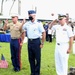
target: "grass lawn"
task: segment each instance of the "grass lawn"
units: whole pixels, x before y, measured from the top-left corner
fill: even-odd
[[[24,43],[22,49],[21,54],[22,66],[22,70],[19,72],[15,72],[11,69],[13,68],[10,57],[10,50],[9,43],[2,42],[4,43],[0,42],[0,46],[2,46],[0,49],[0,56],[2,52],[3,53],[5,57],[8,62],[9,66],[7,69],[0,69],[0,75],[30,75],[30,68],[28,58],[27,43]],[[55,44],[55,40],[54,38],[52,43],[46,42],[45,42],[44,46],[41,51],[41,75],[56,75],[55,67],[54,54]],[[69,59],[69,67],[73,66],[74,68],[75,64],[75,55],[71,53]]]

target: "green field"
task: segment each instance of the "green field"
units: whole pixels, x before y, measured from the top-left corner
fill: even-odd
[[[0,69],[0,75],[30,75],[30,68],[28,60],[28,54],[27,47],[27,43],[24,43],[22,49],[21,54],[22,66],[22,70],[19,72],[15,72],[12,70],[13,68],[10,57],[10,50],[9,43],[0,42],[0,46],[2,46],[0,49],[0,55],[3,53],[5,57],[8,62],[9,66],[7,69]],[[41,75],[56,75],[55,67],[54,54],[55,44],[55,40],[54,38],[52,43],[46,42],[45,43],[41,51]],[[75,64],[75,55],[73,54],[71,53],[73,52],[71,52],[69,60],[69,67],[73,66],[74,68]]]

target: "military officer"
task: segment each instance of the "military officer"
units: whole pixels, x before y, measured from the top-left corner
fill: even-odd
[[[52,26],[52,30],[56,31],[56,42],[55,55],[55,63],[57,75],[67,75],[68,69],[68,63],[69,53],[71,52],[73,41],[73,34],[72,30],[70,26],[68,26],[66,22],[67,22],[66,19],[66,15],[58,15],[58,19],[59,23],[58,25],[53,25],[53,23],[57,20],[54,20],[50,25],[50,29]]]
[[[31,71],[31,75],[40,75],[40,69],[41,55],[41,48],[43,47],[45,38],[45,31],[43,27],[43,24],[41,22],[37,21],[36,16],[36,12],[34,10],[30,10],[28,11],[29,21],[23,25],[23,30],[24,28],[27,33],[28,41],[28,52],[30,67]],[[42,38],[40,40],[40,38],[42,34]]]
[[[11,14],[12,22],[10,23],[8,23],[8,20],[5,21],[4,30],[10,29],[11,39],[10,43],[11,57],[12,64],[14,68],[14,72],[15,71],[17,72],[21,70],[21,49],[23,42],[25,34],[24,36],[24,30],[20,28],[22,24],[22,22],[21,24],[18,20],[18,16],[15,12],[14,14]]]

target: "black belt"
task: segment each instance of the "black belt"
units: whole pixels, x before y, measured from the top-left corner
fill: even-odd
[[[16,37],[15,37],[11,37],[11,39],[20,39]]]
[[[69,42],[61,42],[63,43],[59,42],[61,43],[57,43],[57,45],[67,44]]]
[[[27,40],[31,41],[39,40],[41,38],[38,38],[34,39],[29,39]]]

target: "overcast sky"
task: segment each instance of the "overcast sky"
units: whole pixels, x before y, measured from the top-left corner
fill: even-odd
[[[39,18],[46,19],[50,19],[51,17],[51,13],[54,13],[56,18],[57,16],[57,14],[64,14],[69,13],[70,17],[75,18],[75,12],[74,8],[75,10],[74,6],[75,4],[74,0],[21,0],[21,14],[22,16],[27,18],[28,16],[26,15],[28,15],[27,11],[31,9],[35,9],[36,6],[37,10],[37,17]],[[9,10],[12,4],[12,0],[8,0],[8,1],[4,3],[4,9],[3,14],[5,15],[9,15]],[[13,7],[11,12],[14,13],[12,12],[18,13],[18,9],[17,11],[18,7],[17,0],[16,1],[14,5],[14,7]]]

